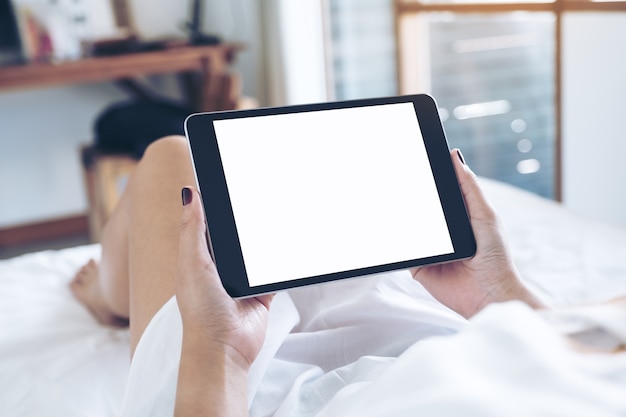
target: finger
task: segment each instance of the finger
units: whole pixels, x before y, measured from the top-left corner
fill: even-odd
[[[478,183],[476,176],[466,163],[460,150],[455,147],[450,153],[463,195],[470,217],[475,218],[490,218],[495,216],[493,209],[484,195]]]
[[[422,268],[422,267],[417,266],[419,267],[413,267],[409,269],[410,272],[413,278],[416,279],[419,274],[419,273]]]
[[[186,186],[182,191],[183,206],[181,224],[179,251],[179,270],[184,273],[184,277],[191,277],[195,271],[204,270],[216,271],[208,250],[206,238],[206,226],[199,194],[195,189]]]
[[[256,297],[257,300],[263,305],[264,305],[267,310],[269,310],[271,303],[275,296],[275,292],[271,294],[267,294],[260,296]]]

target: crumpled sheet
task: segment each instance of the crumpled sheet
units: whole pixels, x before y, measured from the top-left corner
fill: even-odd
[[[412,286],[408,276],[381,277],[368,289],[342,288],[355,293],[355,300],[309,316],[307,310],[300,316],[295,305],[299,294],[292,299],[285,293],[276,297],[266,344],[252,369],[249,390],[252,416],[405,416],[426,415],[449,416],[539,416],[550,415],[587,416],[626,416],[626,353],[610,353],[626,343],[626,305],[610,304],[547,312],[537,312],[518,302],[491,305],[467,324],[448,314],[445,310],[419,311],[424,302],[417,289],[404,301],[401,296]],[[144,335],[132,366],[123,416],[172,416],[182,329],[176,303],[173,298],[158,315]],[[590,345],[577,338],[584,329],[592,329],[606,343]],[[381,292],[398,299],[398,311],[386,304],[392,299],[377,298]],[[426,324],[434,321],[448,330],[438,333]],[[402,322],[396,329],[387,329],[397,318]],[[313,302],[328,302],[327,298],[313,296]],[[334,294],[348,295],[340,289],[333,289]]]
[[[465,403],[458,415],[580,415],[594,405],[591,415],[625,415],[613,388],[624,390],[623,356],[585,352],[589,349],[611,349],[624,342],[620,308],[563,307],[626,295],[626,230],[578,217],[557,204],[500,183],[481,179],[484,190],[500,215],[516,265],[530,286],[558,310],[539,314],[515,305],[494,305],[469,323],[432,300],[405,272],[299,289],[276,296],[267,341],[250,375],[251,415],[297,416],[328,415],[372,415],[378,403],[386,415],[418,414],[408,408]],[[0,262],[0,416],[110,416],[171,415],[180,346],[180,319],[174,298],[158,313],[141,342],[131,368],[129,362],[128,331],[100,327],[73,298],[66,284],[86,259],[99,257],[99,246],[91,245],[59,251],[46,251]],[[393,413],[394,397],[412,382],[424,395],[414,392],[397,405],[407,408]],[[575,345],[563,341],[562,333],[571,333]],[[396,378],[394,373],[406,370],[406,375]],[[556,408],[548,410],[537,408],[543,404]],[[442,407],[436,415],[447,415]]]
[[[439,304],[405,270],[392,273],[304,288],[278,294],[272,303],[267,337],[262,350],[251,370],[249,384],[251,415],[271,415],[282,416],[313,415],[355,376],[343,375],[343,368],[358,361],[361,370],[369,372],[370,366],[387,363],[389,359],[399,355],[416,341],[437,335],[451,335],[466,325],[466,320]],[[174,297],[154,317],[138,344],[131,368],[123,412],[123,416],[172,416],[183,326]],[[362,357],[374,354],[380,358],[372,362]]]
[[[425,415],[442,417],[463,416],[523,417],[530,416],[606,417],[626,415],[626,353],[610,353],[613,346],[597,347],[593,350],[574,345],[568,337],[564,337],[551,322],[562,322],[566,315],[570,324],[595,323],[594,329],[601,329],[620,344],[626,343],[626,305],[613,305],[567,312],[563,316],[550,312],[546,318],[518,301],[488,307],[477,315],[465,329],[453,336],[431,338],[414,345],[381,371],[373,371],[370,384],[355,387],[348,385],[342,389],[321,413],[320,417],[335,416],[350,417],[391,416],[395,417]]]

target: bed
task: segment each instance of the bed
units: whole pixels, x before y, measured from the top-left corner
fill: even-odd
[[[440,306],[403,272],[295,290],[276,297],[266,343],[251,372],[249,403],[252,415],[298,416],[439,415],[528,415],[609,416],[626,414],[626,303],[622,300],[606,302],[626,295],[626,230],[580,217],[553,202],[496,181],[481,179],[482,186],[500,216],[516,265],[527,282],[555,311],[537,313],[516,302],[490,306],[469,322]],[[0,416],[129,416],[170,414],[174,395],[180,325],[174,313],[176,300],[170,300],[147,329],[131,366],[128,331],[100,326],[72,296],[67,285],[76,270],[90,258],[99,258],[99,245],[87,245],[63,250],[32,253],[0,262]]]

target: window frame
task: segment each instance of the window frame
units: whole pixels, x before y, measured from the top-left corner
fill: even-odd
[[[521,11],[534,12],[550,12],[554,14],[555,20],[555,29],[554,80],[555,84],[554,99],[555,118],[554,181],[554,200],[561,202],[563,198],[562,175],[562,55],[563,48],[562,29],[563,14],[571,12],[626,12],[626,1],[557,0],[528,3],[517,2],[471,3],[460,3],[441,4],[425,3],[414,0],[394,0],[394,18],[396,45],[396,62],[398,86],[398,94],[408,94],[415,93],[419,88],[420,82],[415,80],[415,74],[422,77],[429,77],[427,70],[420,73],[419,60],[414,58],[421,52],[408,53],[407,43],[404,37],[404,33],[407,29],[404,24],[405,18],[412,17],[431,12],[476,13],[492,14]],[[427,61],[421,65],[428,65]],[[410,72],[411,78],[407,77]]]

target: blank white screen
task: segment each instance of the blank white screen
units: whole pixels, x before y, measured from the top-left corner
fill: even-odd
[[[373,106],[214,121],[214,126],[250,287],[255,286],[450,253],[453,248],[412,102]]]

